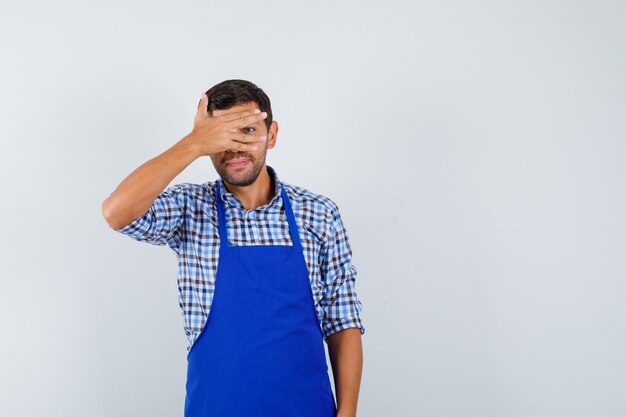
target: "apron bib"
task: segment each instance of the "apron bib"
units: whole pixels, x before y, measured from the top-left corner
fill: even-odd
[[[228,246],[224,204],[220,196],[221,179],[215,182],[220,241],[219,256],[214,297],[205,325],[186,356],[188,361],[184,417],[335,417],[336,405],[331,389],[324,347],[323,333],[317,318],[307,267],[297,226],[290,202],[281,183],[280,190],[289,225],[293,245],[272,245]]]

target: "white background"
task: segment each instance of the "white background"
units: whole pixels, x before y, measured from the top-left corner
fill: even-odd
[[[267,91],[279,126],[278,141],[267,160],[283,180],[329,196],[338,204],[352,243],[364,323],[364,367],[359,406],[360,417],[401,416],[626,416],[626,219],[626,82],[626,7],[623,1],[481,1],[157,2],[153,1],[61,2],[3,2],[0,12],[0,139],[2,186],[0,288],[0,417],[182,416],[187,345],[177,298],[175,254],[167,248],[143,244],[110,230],[100,213],[101,203],[135,167],[164,151],[190,131],[200,93],[222,80],[242,77]],[[195,162],[172,182],[200,182],[218,178],[207,156]]]

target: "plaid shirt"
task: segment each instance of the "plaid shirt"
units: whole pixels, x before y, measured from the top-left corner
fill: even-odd
[[[215,195],[216,191],[216,181],[209,181],[201,184],[183,183],[168,187],[158,196],[146,213],[116,231],[127,235],[136,240],[156,245],[167,245],[177,254],[179,303],[184,321],[184,329],[189,341],[188,352],[203,327],[211,307],[215,286],[220,242]],[[356,269],[351,262],[352,253],[347,232],[343,224],[336,204],[329,198],[312,192],[304,188],[281,182],[291,202],[302,242],[318,319],[326,338],[334,333],[347,328],[359,328],[362,335],[365,330],[360,317],[362,306],[355,289]],[[221,187],[221,197],[224,202],[228,239],[232,245],[293,245],[279,187],[279,180],[273,168],[267,165],[268,174],[274,179],[275,194],[272,200],[265,205],[247,211],[234,194]]]

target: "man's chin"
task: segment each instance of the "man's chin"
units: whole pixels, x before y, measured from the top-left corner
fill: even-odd
[[[233,185],[240,186],[246,186],[251,184],[255,181],[258,176],[253,178],[253,168],[249,168],[245,170],[234,168],[227,167],[221,176],[225,181]]]

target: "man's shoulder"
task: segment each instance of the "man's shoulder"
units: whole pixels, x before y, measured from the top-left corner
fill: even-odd
[[[197,197],[214,196],[217,190],[217,180],[211,180],[200,183],[195,183],[187,182],[177,183],[169,188],[175,188],[189,194]]]
[[[199,203],[207,203],[212,201],[214,193],[215,185],[215,181],[206,181],[208,182],[201,183],[181,182],[168,186],[160,195],[161,198],[176,198],[183,206],[193,206]]]
[[[283,181],[282,184],[290,200],[295,203],[294,208],[304,209],[308,208],[318,212],[323,212],[332,216],[338,209],[337,204],[328,196],[320,193],[314,192],[307,188],[297,185],[289,183]]]

